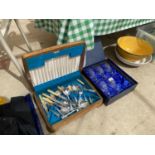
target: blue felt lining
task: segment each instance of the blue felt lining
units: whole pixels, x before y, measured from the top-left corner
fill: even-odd
[[[68,55],[70,57],[75,57],[81,55],[83,51],[84,47],[84,45],[77,45],[79,46],[69,47],[71,48],[66,48],[62,50],[53,52],[46,53],[36,56],[29,58],[26,59],[26,62],[29,70],[31,70],[44,66],[45,62],[46,61],[50,59],[59,57],[64,55]]]

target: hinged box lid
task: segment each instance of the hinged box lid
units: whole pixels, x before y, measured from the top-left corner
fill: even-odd
[[[78,41],[80,42],[75,42],[66,44],[53,46],[48,48],[36,51],[29,53],[23,55],[23,62],[25,71],[27,76],[30,81],[31,85],[33,88],[48,82],[59,78],[71,73],[76,72],[82,69],[84,60],[84,56],[85,52],[84,51],[85,47],[85,43],[82,41]]]

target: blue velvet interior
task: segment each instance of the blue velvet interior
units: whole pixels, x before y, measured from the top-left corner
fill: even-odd
[[[103,95],[104,96],[109,99],[119,94],[130,87],[134,84],[132,80],[123,75],[122,72],[121,72],[108,61],[103,61],[94,65],[89,66],[83,69],[84,74],[90,79],[93,84],[98,88]]]
[[[84,47],[84,45],[77,45],[79,46],[69,47],[71,48],[66,48],[62,50],[58,51],[45,53],[40,55],[29,58],[26,59],[26,62],[29,70],[31,70],[44,66],[45,61],[49,60],[50,59],[59,57],[64,55],[68,55],[70,57],[75,57],[81,55],[83,51]]]
[[[82,76],[80,72],[78,71],[73,73],[72,73],[59,78],[48,82],[35,87],[35,91],[37,95],[38,96],[43,93],[50,94],[47,91],[47,89],[51,89],[51,90],[55,91],[57,90],[57,86],[61,86],[66,87],[69,85],[80,85],[79,81],[78,83],[77,80],[78,79],[79,79],[84,82],[87,88],[90,89],[91,89],[90,85],[87,82]],[[57,112],[55,108],[57,107],[55,106],[49,106],[51,105],[48,106],[49,112],[47,113],[45,112],[47,116],[48,121],[50,124],[54,124],[62,120],[60,119],[62,118],[59,118],[51,112],[50,111],[52,110]],[[94,104],[97,100],[99,100],[99,96],[95,93],[91,93],[91,97]],[[86,97],[90,96],[90,93],[86,91],[84,91],[84,93]],[[71,94],[71,98],[75,96],[76,95],[78,95],[73,93]],[[60,97],[59,99],[58,97],[57,100],[61,101]]]

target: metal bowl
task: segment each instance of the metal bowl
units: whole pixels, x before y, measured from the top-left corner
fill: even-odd
[[[116,48],[115,50],[116,56],[121,62],[125,64],[133,67],[137,67],[150,63],[152,60],[152,55],[147,57],[140,60],[134,61],[129,61],[120,56]]]

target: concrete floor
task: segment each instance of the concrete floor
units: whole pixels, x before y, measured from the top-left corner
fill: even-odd
[[[53,134],[114,134],[155,134],[155,77],[155,64],[151,63],[138,68],[134,68],[128,67],[119,62],[115,57],[113,48],[106,48],[106,54],[113,59],[113,60],[139,83],[135,90],[122,98],[118,100],[109,106],[104,105],[88,113],[84,116],[74,121],[63,127]],[[15,96],[25,95],[29,92],[22,82],[18,72],[15,67],[6,56],[4,50],[0,45],[0,87],[0,96],[6,96],[9,98]],[[56,44],[56,37],[53,35],[48,33],[43,30],[34,28],[33,20],[20,20],[26,34],[32,46],[33,50],[39,49],[51,46]],[[8,35],[7,40],[14,54],[19,54],[18,58],[21,64],[20,54],[24,53],[27,49],[27,48],[16,27],[14,23],[12,23],[11,28]],[[122,34],[122,33],[116,34],[103,37],[103,44],[106,44],[115,42],[117,37]],[[45,134],[50,134],[46,129],[45,125],[42,119],[39,114]],[[136,30],[130,30],[123,32],[123,34],[133,34]]]

